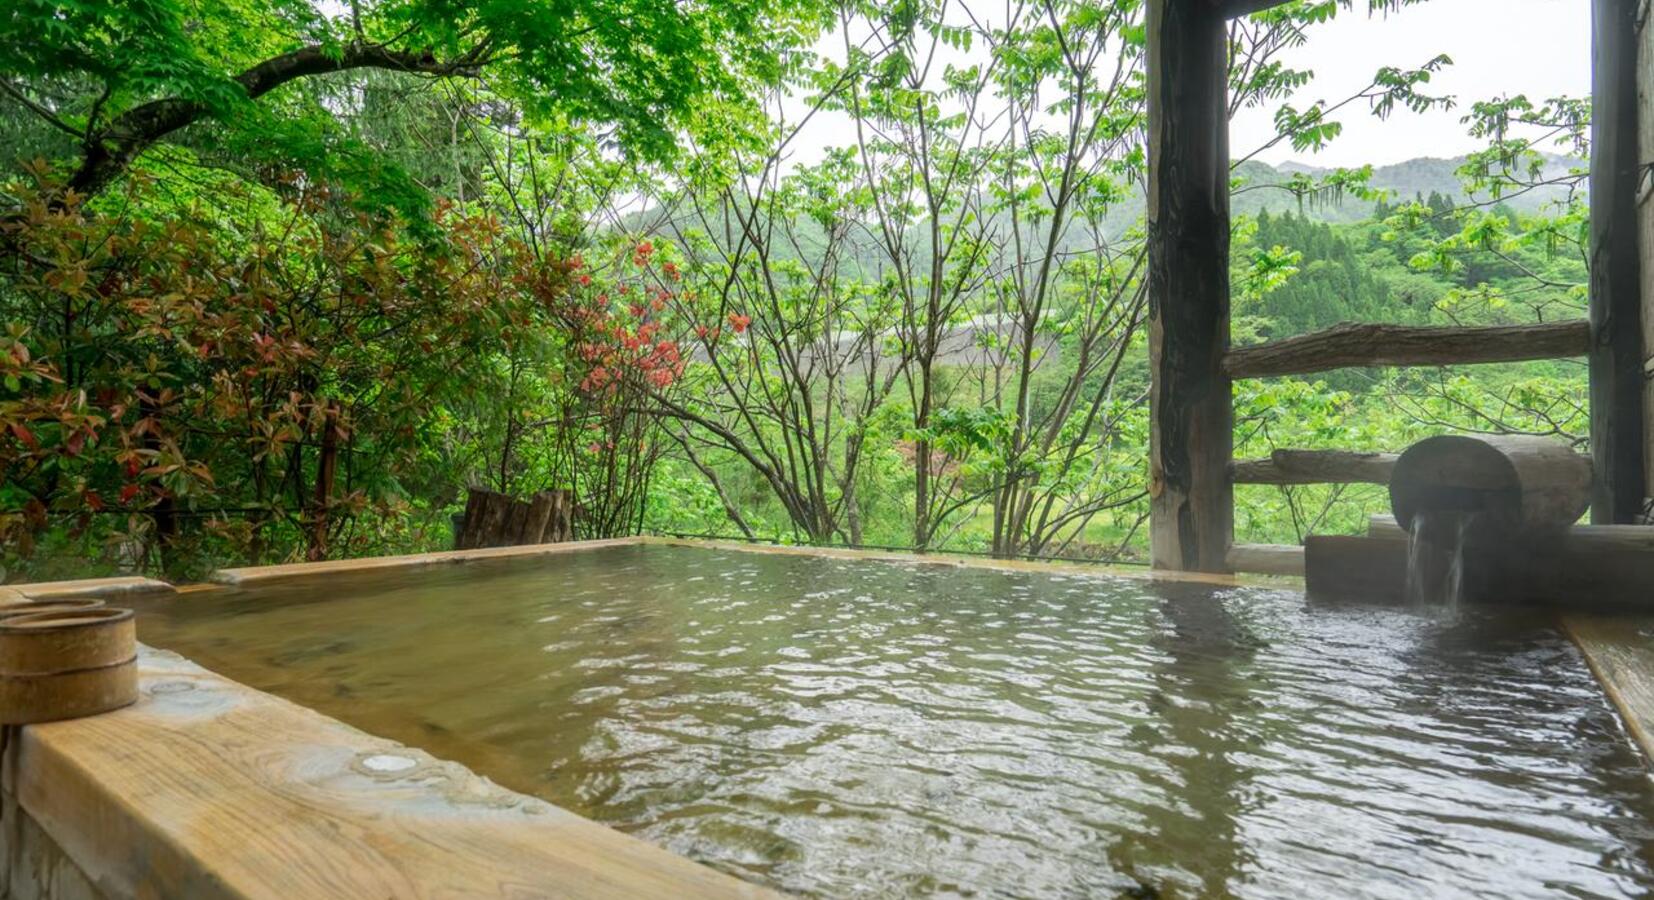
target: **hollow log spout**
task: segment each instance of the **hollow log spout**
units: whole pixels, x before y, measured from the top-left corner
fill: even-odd
[[[1592,477],[1591,460],[1560,441],[1532,436],[1482,436],[1442,435],[1417,442],[1396,460],[1390,479],[1390,496],[1395,519],[1404,530],[1413,531],[1418,513],[1431,512],[1478,516],[1487,532],[1509,536],[1559,533],[1578,521],[1588,508]]]
[[[1541,604],[1565,610],[1648,610],[1654,607],[1654,528],[1627,526],[1600,527],[1576,525],[1587,509],[1592,480],[1591,461],[1560,442],[1534,437],[1440,436],[1416,443],[1396,460],[1389,487],[1395,520],[1376,521],[1368,536],[1312,536],[1305,541],[1306,589],[1316,601],[1398,603],[1405,601],[1409,536],[1428,514],[1470,518],[1476,526],[1461,530],[1463,595],[1467,601],[1500,604]]]

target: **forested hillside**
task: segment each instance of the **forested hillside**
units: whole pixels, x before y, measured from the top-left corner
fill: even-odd
[[[717,12],[651,0],[570,16],[539,4],[362,3],[334,14],[298,5],[27,4],[0,24],[0,467],[0,532],[7,578],[148,570],[189,578],[215,565],[445,548],[468,489],[572,492],[577,538],[654,531],[1132,561],[1145,557],[1147,499],[1142,4],[1050,1],[973,20],[944,5],[723,4]],[[1580,100],[1455,98],[1484,153],[1365,170],[1262,165],[1234,147],[1233,340],[1245,344],[1345,322],[1520,323],[1583,315],[1585,195],[1573,160],[1586,157],[1589,110]],[[1237,457],[1281,447],[1397,448],[1422,435],[1458,429],[1556,434],[1584,442],[1583,368],[1567,362],[1438,371],[1351,371],[1237,383]],[[1306,160],[1339,134],[1338,115],[1401,115],[1444,105],[1431,80],[1449,61],[1381,70],[1355,95],[1305,103],[1289,52],[1353,4],[1300,1],[1247,18],[1231,32],[1232,105],[1277,108],[1275,141]],[[1246,488],[1238,492],[1240,538],[1290,543],[1311,530],[1353,530],[1382,505],[1373,488]],[[833,146],[796,165],[799,118],[840,120]]]

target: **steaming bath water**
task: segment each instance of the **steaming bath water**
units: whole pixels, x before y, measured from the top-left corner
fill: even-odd
[[[194,594],[150,602],[140,613],[140,638],[374,732],[462,762],[499,781],[758,883],[822,897],[961,895],[1006,897],[1215,896],[1626,896],[1654,889],[1654,800],[1641,764],[1574,649],[1541,618],[1415,615],[1405,610],[1310,609],[1292,592],[639,545],[527,561],[420,569],[365,580]]]

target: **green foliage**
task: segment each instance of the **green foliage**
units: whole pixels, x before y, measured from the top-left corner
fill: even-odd
[[[299,1],[79,0],[69,3],[20,0],[0,16],[0,81],[6,100],[35,116],[38,127],[71,134],[76,190],[97,192],[133,158],[161,142],[182,142],[254,177],[263,169],[303,171],[405,213],[413,209],[414,184],[395,162],[352,137],[350,121],[373,103],[367,92],[328,92],[322,73],[406,71],[452,84],[483,78],[491,94],[512,100],[522,118],[547,128],[613,130],[615,145],[643,159],[666,159],[688,133],[707,145],[732,146],[759,121],[750,90],[779,78],[778,50],[810,39],[820,14],[811,4],[740,0],[690,6],[667,0],[499,0],[465,4],[436,0],[377,0],[330,13]]]
[[[0,15],[0,138],[23,159],[0,192],[0,524],[8,568],[34,577],[157,568],[188,576],[216,564],[442,547],[465,488],[573,491],[578,537],[663,530],[1040,555],[1143,559],[1147,502],[1144,3],[1065,0],[970,17],[937,0],[838,5],[652,0],[389,0],[320,6],[296,0],[19,0]],[[1487,146],[1463,159],[1335,169],[1265,166],[1253,157],[1274,146],[1310,153],[1341,137],[1347,116],[1452,108],[1433,86],[1448,59],[1382,69],[1344,98],[1302,99],[1311,78],[1285,55],[1335,16],[1407,5],[1389,0],[1294,0],[1234,22],[1229,31],[1231,109],[1270,107],[1277,134],[1233,163],[1233,341],[1276,340],[1349,321],[1482,325],[1579,317],[1585,302],[1589,109],[1579,100],[1500,97],[1467,106],[1464,125]],[[1442,430],[1520,431],[1584,442],[1583,371],[1565,361],[1434,372],[1344,371],[1236,385],[1236,455],[1255,458],[1281,447],[1391,450]],[[1376,487],[1239,489],[1240,539],[1291,542],[1312,531],[1359,531],[1384,498]],[[798,107],[847,123],[817,158],[795,146]]]

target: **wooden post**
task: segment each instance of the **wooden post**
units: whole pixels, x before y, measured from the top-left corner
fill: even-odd
[[[1590,382],[1591,442],[1596,466],[1591,518],[1599,524],[1635,522],[1647,495],[1645,464],[1643,301],[1638,201],[1644,174],[1639,162],[1638,60],[1640,0],[1593,0],[1593,88],[1590,250],[1590,318],[1592,342],[1589,366]]]
[[[1148,293],[1152,382],[1150,456],[1151,528],[1152,561],[1158,569],[1222,572],[1232,535],[1232,489],[1228,472],[1232,449],[1232,385],[1222,366],[1229,342],[1229,159],[1226,96],[1227,66],[1226,23],[1222,7],[1207,0],[1150,0],[1147,7],[1148,143]]]
[[[1639,220],[1641,302],[1643,344],[1644,450],[1644,491],[1647,498],[1643,510],[1643,523],[1654,525],[1654,170],[1644,167],[1639,170],[1637,186],[1637,205]],[[1654,36],[1654,17],[1645,12],[1639,17],[1635,40],[1637,51],[1636,95],[1638,110],[1654,109]],[[1645,163],[1654,162],[1654,114],[1640,114],[1637,124],[1639,159]]]

